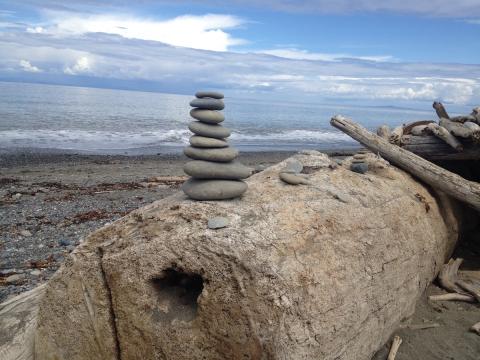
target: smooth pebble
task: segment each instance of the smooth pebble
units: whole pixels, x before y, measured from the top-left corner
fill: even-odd
[[[195,200],[222,200],[235,198],[240,196],[246,191],[248,187],[246,183],[242,181],[230,180],[204,180],[190,179],[183,184],[182,189],[186,195]]]
[[[196,134],[201,136],[214,138],[219,139],[223,139],[229,137],[232,132],[228,129],[219,125],[211,125],[207,124],[197,121],[193,121],[188,126],[191,131]]]

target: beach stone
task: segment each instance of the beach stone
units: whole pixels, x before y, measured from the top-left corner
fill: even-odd
[[[223,110],[224,108],[224,102],[219,99],[205,98],[197,99],[199,98],[195,99],[190,102],[190,106],[192,107],[209,110]]]
[[[240,196],[246,191],[248,187],[246,183],[242,181],[230,180],[204,180],[190,179],[181,186],[186,195],[195,200],[222,200],[235,198]]]
[[[303,171],[303,166],[301,162],[295,159],[292,159],[288,161],[286,166],[283,172],[296,173],[301,173],[302,169]]]
[[[252,169],[240,163],[235,161],[227,163],[217,163],[200,160],[195,160],[186,163],[184,166],[185,173],[197,179],[243,179],[248,177],[253,173]]]
[[[306,185],[311,183],[309,181],[295,174],[287,172],[280,172],[279,176],[282,181],[288,184],[293,185],[298,185],[302,184]]]
[[[194,95],[198,98],[206,98],[223,99],[224,97],[224,95],[222,93],[214,91],[199,91]]]
[[[229,225],[229,221],[227,218],[223,217],[215,217],[208,220],[208,228],[211,229],[218,229],[227,227]]]
[[[194,118],[202,122],[210,124],[217,124],[222,122],[226,119],[225,118],[224,114],[218,111],[208,110],[195,108],[190,111],[190,115]]]
[[[357,173],[364,174],[368,171],[368,164],[364,162],[359,163],[353,162],[350,167],[350,170]]]
[[[8,276],[5,280],[6,284],[11,285],[17,285],[23,283],[26,277],[26,275],[24,274],[15,274]]]
[[[194,136],[191,136],[189,141],[192,146],[202,148],[224,148],[229,146],[227,142],[223,140],[214,138],[206,137],[196,135],[192,135]]]
[[[41,275],[41,271],[37,269],[35,269],[31,271],[30,274],[30,275],[35,276],[39,276]]]
[[[223,127],[219,125],[211,125],[207,124],[197,121],[193,121],[188,126],[191,131],[196,134],[201,136],[214,138],[218,139],[222,139],[226,138],[230,136],[231,132],[228,128]]]
[[[223,162],[229,162],[233,160],[238,156],[239,152],[235,149],[230,147],[224,148],[211,149],[199,148],[189,146],[189,147],[184,148],[184,154],[188,157],[193,159],[210,161]]]
[[[22,230],[18,233],[22,236],[25,237],[31,237],[32,235],[32,233],[28,230]]]

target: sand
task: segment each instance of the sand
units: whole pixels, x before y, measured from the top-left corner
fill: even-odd
[[[137,157],[38,153],[29,152],[18,154],[4,154],[0,156],[0,303],[14,295],[32,288],[49,279],[61,264],[65,256],[91,231],[122,216],[132,210],[177,192],[181,182],[177,177],[185,177],[181,167],[187,159],[179,155],[138,156]],[[396,332],[403,340],[396,359],[480,359],[480,336],[468,331],[472,324],[480,321],[480,305],[454,302],[444,303],[430,303],[426,295],[444,292],[432,283],[417,305],[415,315]],[[463,269],[480,270],[480,244],[477,233],[468,234],[456,252],[466,259]],[[261,169],[290,156],[290,152],[259,153],[242,153],[239,160],[245,164]],[[373,359],[385,359],[390,344],[386,344]],[[419,325],[433,325],[430,329],[418,329]],[[151,181],[155,177],[161,177],[162,181]]]

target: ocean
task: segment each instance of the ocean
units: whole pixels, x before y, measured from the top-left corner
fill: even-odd
[[[179,152],[186,145],[191,134],[187,127],[191,119],[189,115],[189,102],[194,96],[119,90],[35,84],[0,82],[0,150],[5,153],[25,149],[36,149],[93,154],[147,154]],[[384,107],[366,107],[320,104],[304,104],[296,102],[276,101],[258,98],[254,100],[225,97],[225,126],[233,130],[229,141],[243,151],[264,151],[314,149],[343,149],[358,146],[352,139],[330,126],[329,121],[333,115],[340,114],[353,118],[372,131],[382,124],[393,126],[410,121],[434,118],[432,109],[418,110]]]

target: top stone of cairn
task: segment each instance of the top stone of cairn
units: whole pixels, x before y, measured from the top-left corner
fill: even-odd
[[[195,96],[200,99],[201,98],[208,98],[219,99],[223,99],[224,97],[225,96],[221,93],[213,91],[200,91],[196,92]]]

